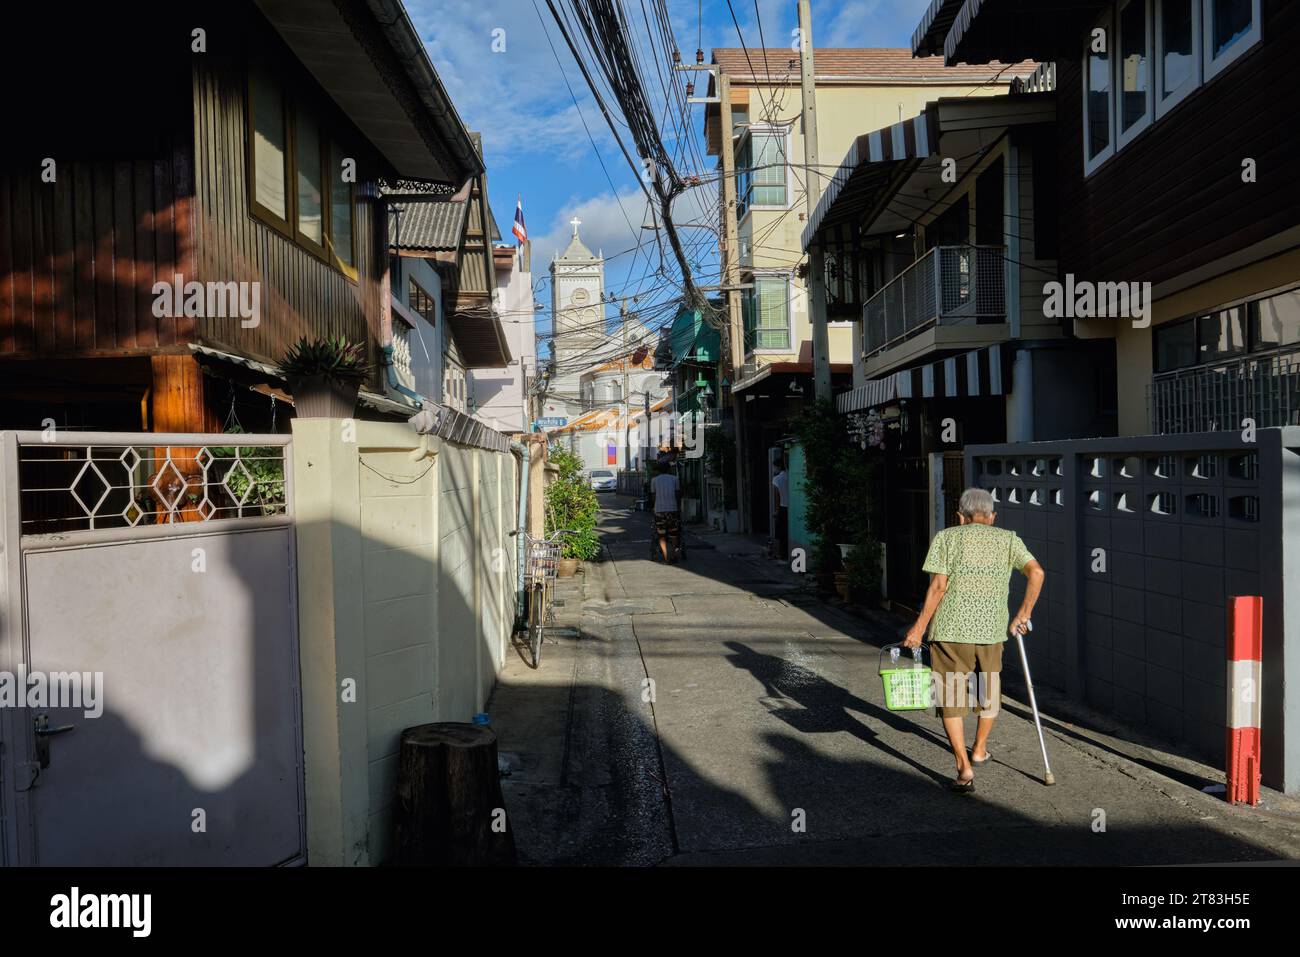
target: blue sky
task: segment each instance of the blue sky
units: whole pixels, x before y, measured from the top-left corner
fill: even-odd
[[[642,293],[642,304],[672,298],[671,283],[655,274],[659,254],[648,246],[640,253],[630,253],[648,233],[640,230],[646,210],[640,186],[608,129],[543,0],[420,0],[406,0],[407,8],[465,124],[483,133],[491,202],[507,240],[517,195],[522,194],[528,229],[533,243],[533,269],[538,299],[549,307],[550,289],[544,278],[554,250],[563,248],[573,230],[567,222],[577,215],[586,245],[610,258],[605,287],[616,294]],[[814,42],[820,47],[906,46],[929,0],[812,0]],[[697,44],[703,46],[707,63],[713,46],[739,47],[737,32],[725,1],[667,0],[675,35],[684,61],[692,62]],[[797,21],[795,0],[757,0],[763,36],[769,46],[790,46]],[[686,127],[697,142],[682,172],[712,176],[714,160],[705,154],[701,133],[704,106],[694,105]],[[686,230],[704,284],[716,282],[717,260],[707,231]],[[715,201],[707,185],[677,200],[675,220],[701,220]],[[731,0],[747,47],[761,46],[755,0]],[[634,18],[641,11],[639,2],[627,0],[627,9]],[[696,95],[703,95],[707,74],[699,74]],[[609,177],[602,169],[595,150],[599,150]],[[545,316],[539,316],[539,329],[548,327]]]

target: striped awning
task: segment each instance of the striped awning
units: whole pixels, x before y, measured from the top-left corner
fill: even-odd
[[[861,411],[903,399],[952,398],[1006,395],[1011,391],[1009,371],[1003,367],[1002,345],[993,345],[894,373],[868,382],[836,397],[837,409],[842,414]]]
[[[964,0],[931,0],[930,4],[913,34],[912,41],[912,52],[915,57],[935,56],[944,52],[944,42],[959,11],[964,4]]]
[[[802,233],[802,249],[807,250],[821,225],[857,213],[868,204],[868,198],[886,185],[893,165],[907,161],[923,159],[933,154],[939,145],[937,103],[932,103],[918,116],[857,137],[825,188]]]

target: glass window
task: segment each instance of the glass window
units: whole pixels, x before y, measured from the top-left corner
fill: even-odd
[[[436,308],[433,298],[413,279],[408,279],[408,307],[431,324],[436,324]]]
[[[1197,362],[1196,343],[1196,326],[1192,320],[1183,320],[1173,323],[1167,323],[1156,328],[1154,334],[1155,372],[1164,372],[1193,365]]]
[[[1253,45],[1260,39],[1260,23],[1261,17],[1259,0],[1203,0],[1202,11],[1202,27],[1204,46],[1204,66],[1206,80],[1210,79]]]
[[[1209,315],[1198,317],[1199,363],[1209,363],[1244,353],[1246,348],[1246,310],[1244,305],[1221,310]]]
[[[1112,148],[1111,95],[1112,87],[1110,51],[1111,34],[1109,16],[1098,23],[1099,34],[1090,34],[1087,41],[1085,99],[1085,160],[1088,169],[1109,155]]]
[[[759,133],[753,135],[754,173],[754,205],[781,206],[786,205],[786,175],[785,160],[783,154],[784,138],[783,134]]]
[[[1212,57],[1216,58],[1231,48],[1234,43],[1248,35],[1253,25],[1252,0],[1212,0],[1209,4],[1209,38]]]
[[[281,219],[287,220],[284,104],[280,88],[265,71],[255,67],[251,81],[251,103],[253,135],[254,198],[257,204]]]
[[[1149,37],[1147,27],[1147,0],[1130,0],[1120,8],[1119,23],[1119,84],[1120,106],[1119,113],[1120,133],[1135,132],[1149,117],[1150,98],[1149,71]]]
[[[297,193],[297,229],[304,238],[319,245],[323,244],[321,147],[319,132],[314,120],[305,111],[299,110],[296,117],[295,130],[295,154]]]
[[[1280,295],[1261,300],[1254,304],[1254,344],[1256,348],[1267,349],[1300,343],[1300,288]]]
[[[1199,84],[1199,45],[1197,36],[1199,20],[1196,8],[1197,0],[1156,0],[1156,10],[1158,109],[1170,107]]]
[[[753,289],[749,290],[743,304],[743,311],[748,339],[755,350],[778,350],[790,348],[788,285],[787,280],[781,277],[755,277]]]
[[[344,155],[336,143],[331,146],[330,165],[330,236],[332,252],[339,262],[350,268],[354,265],[353,238],[353,183],[343,181],[343,169]]]

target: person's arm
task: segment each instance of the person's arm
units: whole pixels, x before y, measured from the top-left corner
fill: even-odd
[[[1032,612],[1040,593],[1045,577],[1045,573],[1042,567],[1036,560],[1030,559],[1021,570],[1028,580],[1024,598],[1017,613],[1010,623],[1008,629],[1009,634],[1014,637],[1023,634],[1026,629],[1026,624],[1032,616]]]
[[[921,644],[930,623],[946,592],[948,581],[948,575],[939,573],[931,574],[930,584],[927,590],[925,602],[916,622],[909,630],[903,642],[904,647],[915,648]]]

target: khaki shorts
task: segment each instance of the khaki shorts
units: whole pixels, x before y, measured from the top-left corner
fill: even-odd
[[[982,718],[994,718],[1000,711],[1000,673],[1002,665],[1003,643],[982,644],[951,642],[931,642],[929,646],[934,697],[937,713],[941,718],[962,717],[974,711]]]

